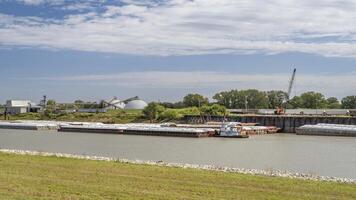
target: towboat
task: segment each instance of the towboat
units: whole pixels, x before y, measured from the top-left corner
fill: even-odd
[[[242,133],[242,127],[241,123],[237,122],[226,122],[222,124],[218,134],[217,137],[237,138],[247,138],[250,136],[243,134]]]

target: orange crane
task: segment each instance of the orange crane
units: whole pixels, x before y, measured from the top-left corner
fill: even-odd
[[[295,81],[296,73],[296,68],[294,68],[291,79],[290,79],[287,93],[286,100],[284,103],[286,105],[287,102],[289,102],[293,86]],[[282,106],[281,107],[277,107],[275,111],[275,114],[280,115],[285,114],[286,110],[286,108]]]

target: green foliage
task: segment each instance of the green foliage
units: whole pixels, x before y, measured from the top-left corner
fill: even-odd
[[[300,96],[294,96],[287,104],[287,108],[303,108],[303,102]]]
[[[108,110],[108,113],[81,113],[51,112],[45,111],[42,113],[27,113],[16,115],[11,115],[10,118],[12,120],[46,120],[69,121],[79,121],[92,122],[115,123],[132,123],[147,122],[144,117],[141,110]]]
[[[186,107],[182,101],[177,102],[173,103],[169,102],[164,102],[158,103],[161,105],[165,107],[166,108],[179,109],[184,108]]]
[[[343,98],[341,102],[342,104],[342,108],[349,109],[356,109],[356,96],[348,96],[344,98]]]
[[[105,103],[102,99],[99,103],[95,102],[85,102],[81,100],[75,100],[73,104],[72,105],[68,105],[68,104],[66,105],[70,107],[70,109],[74,108],[75,109],[100,109],[105,107]]]
[[[151,123],[158,119],[159,115],[160,114],[166,109],[158,103],[154,102],[151,102],[142,111],[145,116],[145,117],[149,119]]]
[[[47,102],[47,106],[55,106],[56,105],[56,101],[54,100],[48,100]]]
[[[5,109],[5,106],[4,105],[0,105],[0,114],[4,113]]]
[[[326,108],[327,106],[327,102],[325,99],[324,95],[320,94],[322,93],[311,92],[313,91],[304,93],[300,96],[302,105],[302,108],[313,109],[317,109]]]
[[[267,108],[274,109],[278,107],[282,107],[285,102],[286,102],[288,98],[288,94],[286,92],[280,91],[276,91],[272,90],[274,91],[268,91],[267,94],[269,104]]]
[[[201,115],[210,116],[216,116],[218,115],[223,116],[227,114],[227,110],[226,107],[216,104],[212,104],[214,105],[205,105],[200,108]]]
[[[178,109],[177,111],[182,115],[199,115],[200,113],[200,112],[199,108],[195,107],[187,107],[189,108]]]
[[[248,107],[246,108],[252,109],[267,108],[269,104],[268,98],[266,93],[254,89],[251,89],[247,90],[233,90],[226,92],[221,92],[214,95],[212,98],[216,100],[218,104],[222,105],[228,108],[233,108],[240,109]]]
[[[330,109],[340,109],[341,107],[341,105],[339,101],[336,97],[331,97],[326,100],[327,102],[327,108]]]
[[[177,110],[169,109],[167,110],[166,110],[159,115],[159,119],[161,120],[168,121],[173,121],[181,119],[184,116],[180,114]]]
[[[199,94],[189,94],[184,97],[183,102],[186,107],[191,107],[196,106],[194,107],[199,107],[201,106],[209,103],[208,98],[205,97]]]

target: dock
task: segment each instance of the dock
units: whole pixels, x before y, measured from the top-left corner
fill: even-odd
[[[326,116],[314,115],[316,116],[310,115],[239,115],[225,116],[227,117],[221,116],[209,116],[203,117],[199,115],[185,115],[183,121],[189,124],[196,124],[209,121],[221,122],[226,121],[232,122],[251,123],[255,123],[261,126],[275,126],[279,128],[281,132],[288,133],[296,133],[296,129],[304,125],[315,125],[321,123],[331,124],[350,125],[356,125],[356,117],[350,116]]]

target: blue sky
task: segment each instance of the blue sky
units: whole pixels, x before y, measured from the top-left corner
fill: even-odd
[[[293,66],[298,69],[297,79],[293,94],[313,90],[322,92],[328,96],[342,97],[356,94],[356,12],[356,3],[347,0],[339,1],[328,0],[311,2],[306,0],[294,1],[271,0],[262,2],[255,0],[139,0],[95,0],[80,1],[57,0],[0,0],[0,98],[0,102],[10,99],[29,99],[38,101],[43,94],[63,102],[69,102],[76,99],[93,100],[108,99],[115,95],[122,99],[137,95],[148,101],[178,101],[188,92],[201,93],[210,97],[220,90],[257,88],[263,90],[281,89],[286,91]]]

